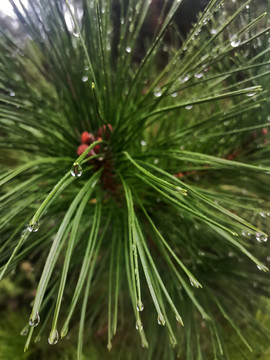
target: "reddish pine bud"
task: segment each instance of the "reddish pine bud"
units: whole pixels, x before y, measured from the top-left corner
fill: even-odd
[[[77,149],[77,153],[79,157],[88,147],[88,145],[87,144],[84,144],[80,145]],[[90,154],[86,155],[89,156],[89,155]]]
[[[95,141],[95,139],[93,135],[94,134],[89,133],[86,131],[84,131],[81,135],[81,142],[82,144],[86,144],[90,145],[91,143]]]
[[[98,144],[93,148],[95,149],[93,149],[95,153],[99,153],[100,149],[100,144]],[[95,140],[97,141],[101,141],[102,139],[103,138],[99,137]]]
[[[108,140],[113,130],[112,126],[109,124],[105,125],[104,125],[100,128],[99,129],[97,135],[98,137],[102,137],[107,140]]]

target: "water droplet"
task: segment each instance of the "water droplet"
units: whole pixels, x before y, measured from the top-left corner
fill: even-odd
[[[148,143],[144,140],[141,140],[141,146],[146,146],[147,144]]]
[[[259,265],[257,265],[257,268],[261,271],[264,269]]]
[[[161,90],[160,89],[156,89],[154,93],[155,98],[156,97],[160,97],[162,94]]]
[[[140,319],[139,318],[136,322],[136,328],[138,331],[142,331],[143,327],[142,323]]]
[[[143,311],[144,310],[144,306],[141,300],[138,300],[136,307],[137,311]]]
[[[196,73],[194,76],[194,77],[199,79],[203,77],[203,73]]]
[[[259,213],[261,217],[266,218],[266,214],[262,212]]]
[[[270,262],[270,256],[268,256],[267,259],[268,262]]]
[[[15,96],[15,92],[14,91],[10,91],[9,94],[12,98],[13,97]]]
[[[88,76],[83,76],[82,79],[83,82],[87,82],[88,80]]]
[[[165,320],[163,315],[162,314],[158,314],[157,321],[159,325],[164,326],[165,326]]]
[[[37,232],[39,229],[39,223],[38,221],[34,223],[30,223],[27,227],[28,231],[31,232]]]
[[[214,29],[211,29],[210,33],[213,35],[217,33],[217,30],[213,28]]]
[[[256,235],[256,240],[259,242],[266,242],[268,240],[268,236],[266,234],[258,232],[256,232],[255,237]]]
[[[177,92],[175,92],[171,94],[171,97],[177,97]]]
[[[126,52],[129,53],[131,52],[131,47],[127,46],[129,47],[126,47]]]
[[[188,75],[186,75],[180,78],[179,79],[181,83],[183,83],[187,82],[190,78],[190,76]]]
[[[248,237],[252,234],[249,232],[243,231],[241,232],[244,237]]]
[[[82,168],[80,164],[74,163],[72,168],[71,171],[71,175],[74,177],[80,177],[82,174]]]
[[[177,316],[176,317],[176,321],[182,324],[183,324],[181,317]]]
[[[239,46],[241,41],[239,40],[241,39],[237,39],[237,35],[235,35],[230,38],[230,42],[232,47],[237,47]]]
[[[29,324],[31,327],[35,327],[38,326],[39,322],[40,324],[40,317],[38,313],[36,313],[36,315],[30,318],[29,323]]]
[[[159,159],[155,158],[157,159],[154,159],[154,164],[158,164],[159,163]],[[269,213],[269,215],[270,215],[270,214]]]
[[[59,339],[59,335],[57,330],[55,329],[53,329],[50,333],[48,339],[48,343],[51,345],[56,345]]]
[[[107,345],[108,352],[109,351],[111,351],[112,347],[112,345],[110,341]]]
[[[195,279],[190,277],[189,280],[190,280],[190,284],[194,287],[199,288],[201,287],[200,283]]]
[[[74,37],[79,38],[79,32],[75,31],[73,33]]]
[[[28,334],[29,330],[29,324],[28,324],[21,330],[20,335],[22,336],[26,336]]]
[[[252,93],[247,93],[246,96],[251,97],[255,96],[256,94],[256,92],[250,92]]]
[[[184,108],[188,110],[192,109],[193,106],[191,105],[189,105]]]

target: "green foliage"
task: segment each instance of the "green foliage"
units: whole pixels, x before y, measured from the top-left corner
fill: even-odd
[[[269,16],[264,12],[270,5],[268,0],[258,7],[252,2],[210,0],[186,38],[179,31],[177,22],[181,16],[182,1],[165,1],[151,38],[141,40],[142,27],[155,5],[149,1],[69,0],[31,0],[28,7],[20,9],[10,0],[26,34],[26,41],[20,41],[6,29],[1,29],[0,46],[0,112],[1,150],[0,203],[1,217],[0,280],[26,259],[33,263],[37,289],[31,312],[25,349],[29,347],[31,339],[47,338],[50,344],[66,348],[65,336],[77,337],[77,359],[83,359],[83,343],[87,344],[84,356],[99,359],[107,357],[106,344],[112,359],[174,359],[177,355],[186,360],[219,359],[246,358],[246,350],[256,352],[256,345],[269,340],[269,330],[256,315],[259,307],[269,315],[260,298],[269,298],[269,280],[267,260],[270,207],[269,186],[270,165],[269,120]],[[83,131],[91,132],[95,141],[76,154]],[[65,357],[71,356],[75,356],[72,344]],[[139,55],[140,42],[143,42],[143,53]]]

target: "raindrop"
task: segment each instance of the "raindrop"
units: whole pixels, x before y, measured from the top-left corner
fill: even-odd
[[[159,159],[155,158],[157,159],[154,159],[154,164],[158,164],[159,163]],[[270,214],[269,215],[270,217]]]
[[[28,324],[21,330],[20,335],[22,336],[26,336],[28,334],[29,330],[29,324]]]
[[[253,92],[251,93],[247,93],[246,96],[251,97],[252,97],[257,94],[255,93],[257,92]]]
[[[37,221],[34,223],[30,223],[27,227],[28,231],[31,232],[37,232],[39,229],[39,222]]]
[[[190,78],[190,76],[189,75],[185,75],[185,76],[179,78],[180,82],[183,83],[187,82]]]
[[[79,32],[75,31],[73,33],[74,37],[79,38]]]
[[[14,97],[15,96],[15,92],[14,91],[10,91],[9,94],[10,96]]]
[[[48,343],[51,345],[56,345],[59,339],[59,335],[57,330],[55,329],[53,329],[50,333],[49,337],[48,338]]]
[[[198,73],[194,75],[194,77],[199,79],[203,77],[203,73]]]
[[[217,33],[217,30],[213,28],[214,29],[211,29],[210,33],[213,35]]]
[[[188,110],[192,109],[193,106],[191,105],[189,105],[184,108]]]
[[[259,213],[261,217],[266,218],[266,214],[262,212]]]
[[[159,325],[164,326],[165,326],[165,320],[163,315],[162,314],[158,314],[157,321]]]
[[[200,284],[193,278],[189,278],[190,282],[190,284],[194,287],[199,288],[200,286]]]
[[[112,347],[112,345],[110,341],[107,346],[108,351],[111,351]]]
[[[252,234],[249,232],[247,232],[243,230],[242,232],[241,232],[244,237],[248,237]]]
[[[177,96],[177,92],[175,92],[171,94],[171,97],[176,97]]]
[[[131,47],[127,46],[129,47],[126,47],[126,52],[129,53],[131,52]]]
[[[138,300],[136,307],[137,311],[141,311],[140,312],[144,310],[144,306],[141,300]]]
[[[35,327],[38,326],[39,322],[40,324],[40,317],[38,313],[37,312],[35,316],[30,318],[29,323],[29,324],[31,327]]]
[[[256,235],[256,240],[259,242],[266,242],[268,238],[268,236],[266,234],[258,232],[256,232],[255,237]]]
[[[155,98],[156,97],[160,97],[162,94],[161,90],[160,89],[156,89],[154,93]]]
[[[82,79],[83,82],[87,82],[88,78],[88,76],[83,76]]]
[[[232,47],[237,47],[239,46],[241,41],[240,40],[239,38],[238,40],[236,35],[235,35],[230,38],[230,42]]]
[[[263,271],[263,267],[262,267],[259,265],[257,265],[257,268],[261,271]]]
[[[139,318],[136,322],[136,328],[138,331],[142,331],[143,327],[142,323]]]
[[[181,317],[176,316],[176,321],[182,324],[183,323]]]
[[[141,146],[146,146],[147,144],[148,143],[144,140],[141,140]]]
[[[71,171],[71,175],[74,177],[80,177],[82,174],[82,168],[80,164],[74,163],[72,168]]]

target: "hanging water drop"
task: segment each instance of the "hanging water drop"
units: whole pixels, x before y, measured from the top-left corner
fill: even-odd
[[[248,237],[252,234],[243,230],[242,232],[241,232],[244,237]]]
[[[155,159],[154,160],[154,164],[158,164],[159,163],[159,159],[157,158]]]
[[[189,280],[190,280],[190,284],[194,287],[199,288],[201,287],[200,283],[197,281],[196,280],[196,279],[190,277]]]
[[[144,306],[141,300],[138,300],[136,307],[137,311],[141,311],[140,312],[144,310]]]
[[[88,76],[83,76],[82,79],[83,82],[87,82],[88,80]]]
[[[230,39],[230,43],[232,47],[237,47],[239,46],[241,41],[240,40],[239,38],[238,40],[236,35],[232,36]]]
[[[261,217],[266,218],[266,214],[262,212],[259,213]]]
[[[147,144],[148,143],[144,140],[141,140],[141,146],[146,146]]]
[[[82,168],[80,164],[76,163],[74,163],[72,168],[71,171],[71,175],[74,177],[80,177],[82,174]]]
[[[10,91],[9,94],[12,98],[13,97],[15,96],[15,92],[14,91]]]
[[[162,314],[158,314],[157,321],[159,325],[164,326],[165,326],[165,320],[163,315]]]
[[[213,36],[214,35],[217,33],[217,30],[213,28],[213,30],[212,28],[210,32]]]
[[[56,345],[59,339],[59,335],[57,330],[55,329],[53,329],[50,333],[48,339],[48,343],[51,345]]]
[[[37,221],[34,223],[30,223],[27,227],[28,231],[30,232],[34,232],[34,233],[38,231],[39,229],[39,222]]]
[[[190,76],[188,75],[186,75],[180,78],[179,79],[181,83],[183,83],[187,82],[190,78]]]
[[[139,318],[136,322],[136,328],[138,331],[142,331],[143,327],[142,323],[140,319]]]
[[[252,93],[247,93],[246,96],[251,97],[255,96],[256,94],[256,92],[250,92]]]
[[[26,336],[28,334],[29,330],[29,324],[28,324],[21,330],[20,335],[22,336]]]
[[[131,52],[131,47],[127,46],[129,47],[126,47],[126,52],[129,53]]]
[[[155,98],[156,97],[160,97],[162,94],[161,90],[160,89],[156,89],[154,93]]]
[[[203,77],[203,73],[196,73],[194,76],[194,77],[199,79]]]
[[[184,108],[188,110],[192,109],[193,106],[191,105],[189,105]]]
[[[36,313],[36,315],[31,317],[29,321],[29,325],[32,327],[34,327],[38,326],[38,325],[40,322],[40,317],[38,313]]]
[[[258,232],[256,232],[255,237],[256,235],[256,240],[259,242],[266,242],[268,240],[268,236],[266,234]]]
[[[79,32],[75,31],[73,31],[73,35],[74,37],[79,38]]]
[[[181,324],[183,324],[183,322],[181,318],[182,317],[176,316],[176,321],[180,323]]]
[[[177,97],[177,92],[175,92],[171,94],[171,97]]]

